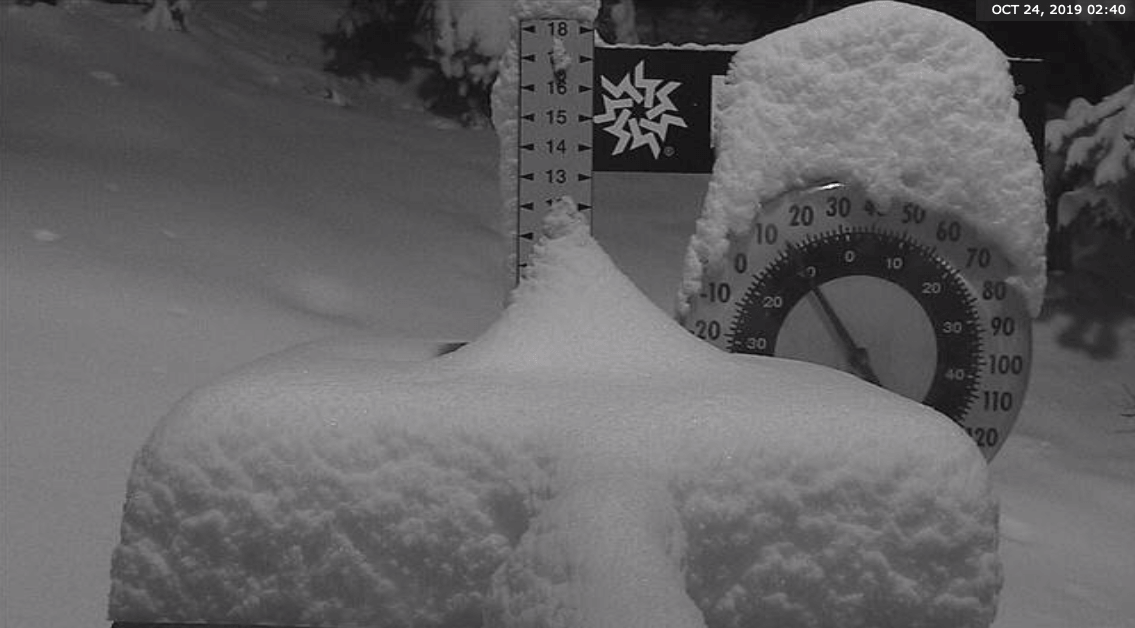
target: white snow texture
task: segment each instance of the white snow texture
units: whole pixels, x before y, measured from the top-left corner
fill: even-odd
[[[457,0],[433,0],[434,55],[444,75],[451,78],[466,79],[470,82],[489,88],[497,71],[497,64],[510,39],[509,18],[512,2],[508,0],[480,0],[476,2]]]
[[[113,566],[109,616],[117,620],[388,627],[527,626],[606,628],[725,626],[989,626],[1002,580],[997,552],[997,512],[982,454],[953,422],[933,410],[840,372],[799,362],[723,353],[691,336],[638,291],[589,235],[584,222],[566,202],[551,217],[528,272],[499,321],[471,345],[434,359],[405,356],[378,340],[324,341],[272,355],[186,397],[162,420],[134,462]],[[496,99],[513,108],[495,112],[504,143],[515,130],[514,49],[504,57]],[[564,16],[564,3],[526,2],[520,8],[532,16]],[[594,18],[595,3],[580,3],[567,17]]]
[[[698,292],[704,267],[718,262],[728,246],[727,237],[745,232],[764,202],[795,187],[831,180],[856,181],[870,194],[881,198],[895,196],[947,211],[975,225],[1003,247],[1017,272],[1009,281],[1020,289],[1034,316],[1039,313],[1045,282],[1044,246],[1046,235],[1043,177],[1027,132],[1019,117],[1007,58],[981,32],[945,14],[911,5],[880,1],[855,5],[764,37],[742,47],[733,60],[718,118],[718,154],[703,214],[690,245],[677,309],[684,313],[689,298]]]
[[[500,321],[476,342],[438,359],[397,361],[383,355],[381,343],[316,343],[268,358],[188,396],[162,422],[138,456],[130,478],[120,545],[114,554],[110,614],[113,619],[340,626],[560,626],[618,628],[678,626],[987,626],[992,620],[1001,579],[997,550],[997,509],[988,489],[985,462],[970,440],[945,416],[843,373],[804,363],[723,353],[692,337],[637,291],[587,233],[584,221],[559,218],[554,237],[538,245],[531,272]]]

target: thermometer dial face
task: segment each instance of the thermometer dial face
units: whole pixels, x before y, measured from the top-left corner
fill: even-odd
[[[937,409],[963,427],[989,459],[998,451],[1016,419],[1026,388],[1031,356],[1031,321],[1021,296],[1006,280],[1014,270],[996,246],[959,218],[909,201],[870,198],[853,186],[833,183],[788,193],[765,205],[747,233],[731,240],[727,255],[702,277],[702,287],[681,323],[698,336],[728,351],[804,360],[837,368]]]

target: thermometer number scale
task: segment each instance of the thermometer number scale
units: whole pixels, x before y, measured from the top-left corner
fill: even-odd
[[[840,369],[939,410],[963,427],[989,459],[996,453],[1014,423],[1024,395],[1031,358],[1030,320],[1022,298],[1007,280],[1014,272],[1010,262],[970,224],[950,214],[902,200],[879,201],[852,186],[834,183],[791,192],[764,205],[747,233],[734,237],[724,258],[702,276],[702,287],[681,322],[694,334],[728,351],[807,360]]]

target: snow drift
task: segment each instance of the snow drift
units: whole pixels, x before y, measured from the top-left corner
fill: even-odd
[[[554,212],[530,273],[499,322],[478,340],[451,354],[428,360],[390,360],[379,341],[310,344],[266,359],[188,396],[161,423],[134,462],[124,512],[121,543],[114,554],[110,614],[113,619],[336,626],[437,626],[474,625],[599,627],[735,625],[822,626],[882,625],[984,626],[992,622],[1001,576],[996,552],[997,514],[980,452],[946,416],[837,371],[803,363],[725,354],[692,337],[640,294],[592,239],[578,213]]]
[[[118,538],[128,466],[157,420],[186,391],[260,355],[311,338],[352,331],[359,323],[308,316],[260,289],[284,270],[339,278],[366,307],[352,312],[378,335],[471,338],[498,316],[501,299],[488,225],[497,216],[494,148],[485,134],[439,130],[430,116],[348,94],[359,106],[341,109],[310,98],[300,87],[319,75],[318,33],[333,29],[339,9],[323,2],[195,2],[191,37],[139,31],[137,5],[69,2],[67,7],[0,5],[0,136],[0,207],[6,223],[0,326],[3,366],[0,537],[0,624],[62,628],[105,626],[110,557]],[[1130,455],[1133,400],[1123,387],[1135,381],[1135,326],[1127,309],[1111,318],[1078,291],[1075,315],[1059,310],[1037,323],[1033,383],[1020,423],[990,470],[999,500],[1005,580],[994,628],[1066,628],[1070,626],[1127,626],[1135,613],[1129,582],[1135,580],[1135,460]],[[697,200],[688,177],[607,178],[599,184],[605,206],[631,209],[630,217],[603,221],[596,235],[621,268],[662,307],[669,306]],[[408,338],[403,341],[325,343],[313,353],[421,361],[431,346]],[[1109,336],[1116,358],[1091,358],[1060,336],[1065,330],[1088,343]],[[445,257],[415,245],[428,232]],[[284,80],[269,88],[261,79],[269,69]],[[358,272],[341,270],[339,258],[355,261]],[[351,225],[332,238],[325,225]],[[439,307],[458,299],[461,309]]]
[[[110,615],[117,620],[340,626],[562,626],[608,628],[759,625],[794,626],[989,626],[1002,579],[997,554],[997,506],[989,491],[984,459],[968,437],[944,415],[838,371],[799,362],[725,354],[693,337],[643,296],[598,246],[568,199],[550,214],[526,275],[499,321],[473,343],[440,357],[422,358],[376,338],[314,343],[271,356],[189,395],[161,422],[133,464],[113,568]],[[507,146],[515,134],[515,48],[503,57],[494,113],[501,134],[506,213],[516,166]],[[573,5],[522,2],[519,16],[594,18],[594,2]]]

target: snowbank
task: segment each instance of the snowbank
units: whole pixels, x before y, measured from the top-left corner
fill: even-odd
[[[536,247],[533,266],[506,313],[484,336],[454,353],[428,360],[390,360],[378,342],[309,345],[268,358],[189,396],[165,418],[137,457],[129,484],[120,545],[114,554],[110,614],[113,619],[302,625],[478,626],[483,613],[491,626],[643,627],[721,625],[834,626],[870,625],[987,626],[992,620],[1001,579],[997,551],[997,508],[988,490],[984,458],[946,416],[837,371],[803,363],[722,353],[688,334],[638,292],[592,239],[579,215],[561,210],[548,219],[548,238]]]
[[[979,31],[942,13],[896,2],[869,2],[853,6],[770,35],[746,45],[735,55],[718,120],[718,156],[698,229],[690,244],[683,285],[679,294],[679,310],[684,312],[689,297],[698,292],[703,268],[719,260],[727,248],[728,235],[744,232],[764,202],[794,187],[830,180],[857,181],[874,197],[897,196],[950,212],[979,227],[1003,247],[1017,271],[1010,281],[1021,289],[1034,316],[1040,311],[1045,279],[1044,249],[1046,230],[1042,176],[1027,131],[1019,118],[1007,58]]]

